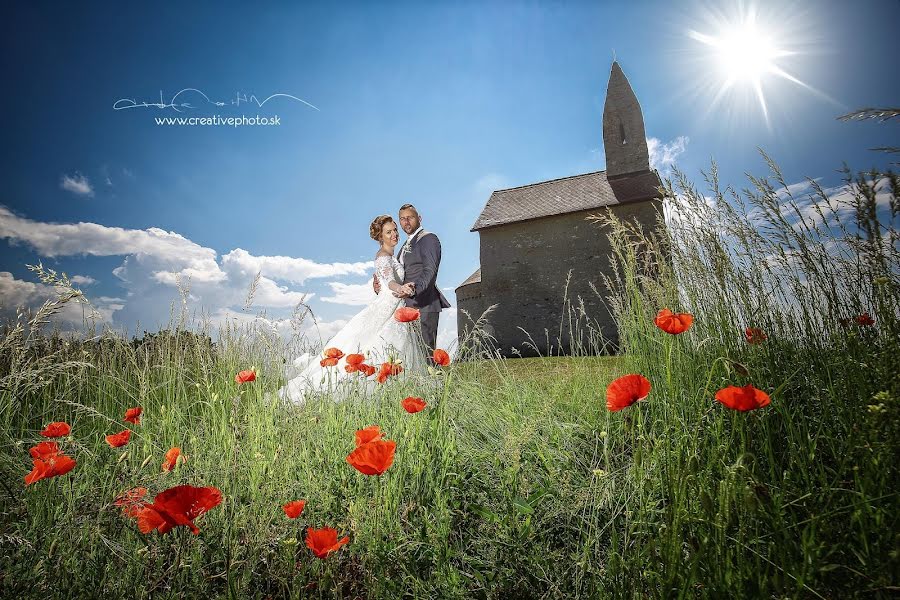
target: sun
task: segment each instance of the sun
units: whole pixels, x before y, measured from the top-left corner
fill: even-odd
[[[710,40],[717,50],[717,57],[723,72],[728,78],[753,82],[758,81],[765,73],[774,71],[775,66],[774,62],[781,53],[774,45],[773,40],[750,25],[734,31],[725,32],[720,38]]]
[[[689,28],[688,37],[703,44],[704,54],[714,68],[706,70],[711,79],[705,83],[715,91],[711,109],[728,96],[752,95],[756,99],[766,124],[770,126],[766,89],[771,87],[780,79],[789,81],[819,95],[824,95],[786,71],[779,63],[782,59],[798,54],[779,45],[779,27],[783,29],[785,23],[774,24],[760,22],[756,11],[752,6],[728,17],[718,14],[709,14],[710,28],[716,33],[704,33]]]

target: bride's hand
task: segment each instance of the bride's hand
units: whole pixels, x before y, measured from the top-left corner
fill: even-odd
[[[376,275],[373,274],[373,289],[376,295],[380,294],[380,289],[381,287]]]

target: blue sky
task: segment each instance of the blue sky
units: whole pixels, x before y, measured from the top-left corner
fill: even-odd
[[[892,158],[868,148],[898,144],[897,123],[840,123],[834,117],[860,107],[897,105],[900,100],[895,61],[900,49],[894,26],[900,19],[900,3],[884,2],[727,3],[616,2],[588,3],[354,3],[251,7],[134,5],[36,6],[23,2],[8,9],[2,28],[4,155],[0,165],[0,303],[6,315],[15,304],[39,305],[48,292],[24,266],[38,261],[74,277],[113,327],[151,329],[167,322],[176,273],[191,275],[191,309],[203,309],[217,322],[238,317],[248,285],[258,271],[263,275],[255,304],[284,332],[292,307],[305,292],[326,337],[365,303],[375,245],[367,234],[370,219],[412,201],[420,210],[424,226],[440,235],[444,251],[438,283],[455,305],[453,289],[478,266],[478,236],[469,230],[492,190],[604,169],[601,122],[606,82],[615,55],[642,104],[647,136],[656,140],[655,166],[667,170],[662,151],[697,182],[714,157],[723,183],[746,186],[745,173],[766,174],[756,148],[763,148],[781,165],[789,183],[816,176],[827,185],[839,184],[838,168],[846,161],[853,168],[887,167]],[[804,85],[770,74],[761,79],[767,112],[765,116],[751,87],[739,83],[714,103],[724,75],[715,68],[713,49],[688,32],[723,36],[723,24],[751,11],[776,47],[788,51],[776,64]],[[278,96],[261,107],[201,104],[179,116],[170,106],[113,110],[117,99],[156,102],[186,88],[197,88],[215,100],[288,93],[316,106]],[[278,126],[163,126],[155,116],[280,117]],[[456,316],[449,310],[442,315],[442,339],[452,338]]]

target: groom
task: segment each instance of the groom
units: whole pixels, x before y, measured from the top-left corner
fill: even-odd
[[[403,286],[392,294],[399,298],[404,298],[406,306],[419,309],[421,327],[424,341],[430,354],[435,350],[439,316],[442,309],[451,307],[449,303],[436,286],[436,280],[441,258],[441,246],[437,235],[422,229],[420,216],[413,204],[404,204],[399,211],[400,226],[409,237],[399,251],[397,259],[404,267]],[[379,294],[380,286],[376,278],[374,282],[375,291]]]

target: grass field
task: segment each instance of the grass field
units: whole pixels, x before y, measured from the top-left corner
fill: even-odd
[[[888,178],[889,220],[861,186],[853,228],[800,228],[780,211],[765,216],[774,201],[790,207],[779,189],[761,180],[744,213],[713,185],[710,196],[660,238],[641,233],[607,215],[600,216],[614,242],[617,274],[606,282],[621,332],[621,357],[582,356],[508,360],[464,346],[461,360],[422,378],[396,378],[338,403],[324,396],[296,408],[275,400],[288,352],[259,329],[222,332],[215,347],[177,322],[165,333],[133,343],[110,336],[88,343],[41,337],[36,328],[55,308],[5,329],[0,352],[0,597],[16,598],[78,597],[609,598],[677,597],[889,598],[900,590],[900,495],[896,458],[900,453],[900,339],[896,219],[900,206],[897,182]],[[217,487],[224,500],[196,520],[199,535],[184,527],[144,534],[113,500],[140,485],[153,495],[180,484]],[[32,466],[29,451],[46,425],[59,420],[72,426],[58,445],[78,463],[69,473],[23,484]],[[395,462],[380,476],[367,476],[347,464],[357,430],[375,423],[396,446]],[[653,386],[647,398],[616,412],[606,409],[606,385],[625,373],[641,373]],[[743,413],[715,400],[718,389],[751,384],[771,396],[771,405]],[[306,529],[330,526],[350,541],[321,560],[305,546]],[[653,321],[663,307],[694,314],[693,326],[682,334],[666,334]],[[161,468],[165,452],[178,446],[186,459],[169,472]],[[399,404],[407,396],[424,396],[426,410],[410,415]],[[288,519],[281,505],[302,498],[307,504],[298,519]],[[131,429],[128,445],[112,449],[104,436]],[[141,424],[124,423],[126,408],[142,406]],[[235,374],[256,366],[256,380],[237,385]],[[761,344],[746,341],[747,326],[766,332]],[[698,200],[685,184],[670,195]]]

